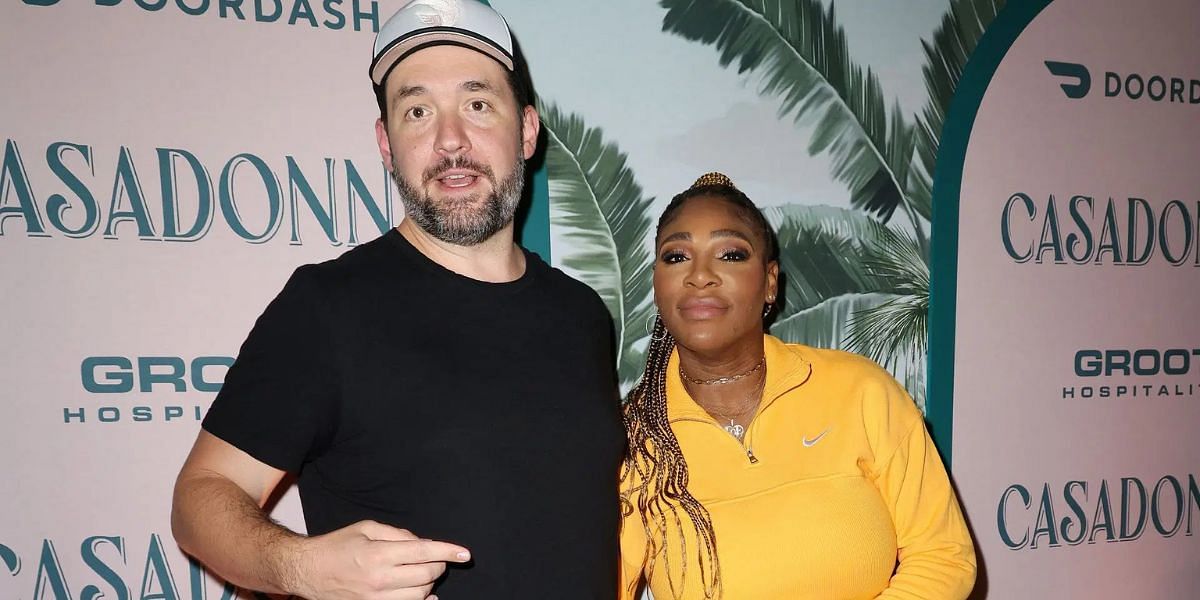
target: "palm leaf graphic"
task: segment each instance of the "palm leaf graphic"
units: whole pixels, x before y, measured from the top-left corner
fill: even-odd
[[[830,5],[827,11],[819,0],[660,0],[666,9],[663,30],[719,49],[721,65],[757,76],[762,94],[780,98],[780,116],[815,125],[809,153],[828,152],[833,161],[833,176],[847,185],[852,206],[877,217],[879,221],[828,212],[823,219],[791,209],[791,218],[774,215],[781,242],[781,266],[789,277],[784,293],[789,300],[772,330],[785,338],[858,351],[889,367],[922,404],[929,290],[928,243],[922,227],[932,218],[932,177],[944,118],[966,61],[1005,0],[952,0],[931,42],[922,40],[926,58],[924,77],[929,100],[913,126],[908,124],[895,103],[887,112],[880,84],[871,70],[856,65],[850,58],[845,36]],[[912,226],[912,236],[885,227],[896,210],[903,210]]]
[[[928,270],[913,235],[887,227],[862,212],[826,206],[783,205],[763,211],[779,235],[781,268],[784,286],[783,305],[770,330],[779,338],[821,347],[842,348],[868,355],[887,368],[901,381],[911,381],[925,352],[925,316],[928,304]],[[920,397],[921,389],[909,388],[914,397]]]
[[[929,270],[912,234],[887,227],[860,212],[826,206],[784,205],[765,211],[780,235],[780,269],[784,274],[784,303],[770,330],[778,338],[824,348],[842,348],[869,356],[904,383],[917,405],[924,409],[924,361],[926,341],[925,319],[929,312]]]
[[[620,380],[626,385],[640,376],[643,366],[644,338],[648,336],[647,321],[652,314],[651,292],[652,286],[651,262],[646,243],[651,224],[648,214],[652,198],[645,198],[626,162],[626,157],[614,144],[605,142],[599,129],[587,127],[579,115],[565,114],[553,104],[540,106],[542,123],[548,139],[546,162],[549,183],[550,221],[557,237],[568,242],[553,252],[556,263],[567,273],[588,284],[600,295],[613,317],[616,334]]]
[[[694,41],[714,45],[720,52],[720,64],[727,67],[736,61],[739,74],[754,73],[760,82],[760,93],[780,97],[780,117],[790,115],[799,123],[813,123],[816,129],[809,143],[809,154],[829,153],[834,177],[848,186],[852,206],[866,210],[887,223],[897,209],[904,209],[922,247],[926,244],[920,217],[906,195],[913,152],[913,127],[905,121],[896,103],[888,113],[878,78],[869,68],[864,69],[851,60],[844,31],[837,23],[832,5],[827,11],[819,0],[661,0],[660,4],[667,9],[662,29]]]
[[[923,68],[925,85],[930,98],[917,120],[915,139],[915,165],[910,171],[910,197],[916,210],[927,219],[931,219],[931,195],[934,166],[945,116],[966,62],[986,29],[1005,4],[1005,0],[953,0],[934,34],[932,42],[921,40],[927,62]]]
[[[789,204],[764,209],[764,214],[777,233],[780,249],[780,267],[783,274],[783,302],[775,323],[784,322],[796,312],[807,310],[836,297],[852,294],[887,291],[888,282],[872,272],[864,261],[867,246],[876,243],[884,234],[884,227],[863,213],[848,209],[819,205],[812,206]]]
[[[832,297],[814,306],[790,312],[787,316],[776,320],[771,327],[771,334],[787,341],[797,342],[816,347],[831,348],[847,348],[846,340],[852,333],[849,323],[852,315],[858,312],[880,306],[894,299],[895,295],[883,293],[867,292],[869,293],[851,293]]]
[[[914,240],[909,234],[885,228],[882,236],[866,248],[867,252],[864,262],[869,273],[888,283],[884,286],[896,295],[883,304],[858,311],[852,316],[850,323],[851,332],[846,341],[848,347],[869,357],[893,371],[904,361],[912,361],[925,356],[929,297],[929,269]]]

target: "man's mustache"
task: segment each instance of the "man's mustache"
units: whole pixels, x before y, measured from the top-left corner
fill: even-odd
[[[423,183],[427,183],[439,177],[448,170],[455,169],[464,169],[474,171],[484,176],[493,182],[495,179],[492,171],[488,166],[475,162],[464,156],[459,156],[454,158],[446,157],[436,164],[428,168],[423,175]]]

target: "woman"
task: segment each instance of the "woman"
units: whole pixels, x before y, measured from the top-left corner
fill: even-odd
[[[970,537],[944,469],[914,403],[894,379],[871,361],[853,354],[784,343],[764,332],[764,322],[777,298],[779,271],[773,233],[759,209],[722,174],[707,174],[671,201],[658,223],[653,284],[659,314],[654,323],[644,376],[628,397],[624,416],[630,450],[621,477],[624,514],[622,529],[623,597],[629,599],[644,576],[657,600],[683,599],[914,598],[965,598],[975,579],[975,559]]]

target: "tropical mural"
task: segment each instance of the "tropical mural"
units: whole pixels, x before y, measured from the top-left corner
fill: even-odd
[[[778,127],[807,137],[807,155],[828,160],[829,174],[847,197],[838,205],[786,203],[763,207],[779,236],[783,282],[780,306],[770,326],[772,333],[788,341],[861,352],[888,368],[924,408],[926,339],[929,298],[931,195],[934,165],[942,123],[965,61],[1004,0],[951,0],[931,38],[920,42],[926,62],[922,69],[927,99],[921,112],[909,115],[887,94],[874,70],[854,60],[834,5],[817,0],[663,0],[662,34],[695,42],[723,68],[733,70],[762,97],[776,103]],[[641,373],[649,319],[654,315],[651,285],[653,227],[658,215],[616,139],[607,139],[600,127],[543,97],[541,111],[548,142],[546,162],[549,183],[551,222],[560,243],[555,246],[554,263],[595,288],[613,314],[619,344],[619,374],[626,390]]]

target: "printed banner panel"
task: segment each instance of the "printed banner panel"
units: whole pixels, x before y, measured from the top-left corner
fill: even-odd
[[[0,75],[8,85],[0,96],[0,271],[5,310],[0,433],[8,485],[0,496],[0,598],[72,600],[86,598],[227,599],[233,592],[188,563],[170,539],[168,512],[173,478],[250,324],[297,265],[331,258],[398,222],[403,211],[376,152],[373,126],[377,110],[366,75],[374,32],[405,0],[13,0],[0,3]],[[786,286],[771,331],[785,340],[867,353],[883,363],[924,405],[924,298],[928,288],[929,192],[935,138],[916,136],[926,110],[941,111],[956,80],[922,72],[951,58],[955,5],[949,0],[915,0],[894,6],[797,0],[782,12],[720,0],[579,2],[497,1],[529,59],[541,104],[545,151],[532,194],[549,205],[539,234],[553,243],[553,264],[597,289],[616,319],[622,383],[629,385],[641,372],[651,305],[652,227],[669,199],[706,171],[723,171],[762,208],[778,229]],[[820,56],[870,73],[864,103],[848,105],[857,88]],[[296,498],[285,496],[273,516],[302,530]],[[713,23],[740,33],[714,39]],[[900,265],[893,273],[873,273],[876,264]],[[992,16],[974,14],[981,33]]]
[[[185,560],[171,537],[168,516],[173,479],[250,325],[297,265],[333,257],[398,222],[402,213],[374,144],[375,105],[367,73],[375,29],[401,2],[189,2],[7,1],[0,8],[0,49],[7,92],[0,94],[0,267],[5,311],[3,382],[4,509],[0,529],[0,597],[7,599],[161,598],[198,600],[227,598],[232,592]],[[297,499],[288,494],[273,515],[303,531]]]
[[[1200,596],[1200,463],[1200,320],[1200,169],[1200,40],[1195,35],[1200,6],[1187,0],[1133,3],[1057,0],[1039,12],[1027,6],[1019,9],[1032,19],[1004,54],[979,103],[960,172],[953,445],[953,472],[983,555],[983,588],[991,598],[1163,598]],[[956,167],[943,155],[938,169]],[[966,115],[957,104],[951,119]]]

